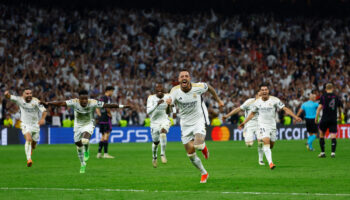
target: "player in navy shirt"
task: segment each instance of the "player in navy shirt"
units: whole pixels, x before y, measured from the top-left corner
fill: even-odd
[[[103,158],[114,158],[114,157],[108,154],[108,141],[110,133],[112,129],[111,120],[111,116],[110,109],[103,108],[98,112],[97,110],[97,115],[98,113],[99,117],[98,121],[100,129],[100,132],[102,135],[99,145],[98,151],[97,158],[101,158],[102,156],[101,157],[102,148],[104,148],[104,154]],[[111,97],[114,91],[114,87],[110,86],[108,86],[105,91],[104,96],[102,96],[99,100],[105,103],[110,103],[111,101]]]
[[[320,103],[317,110],[315,121],[317,124],[317,120],[319,116],[321,109],[323,112],[319,125],[320,135],[320,142],[321,152],[319,155],[320,159],[325,157],[325,143],[324,136],[328,128],[331,136],[332,142],[332,150],[331,157],[335,158],[336,143],[337,125],[337,111],[339,111],[339,115],[338,116],[341,117],[341,110],[342,104],[338,96],[336,96],[333,92],[333,84],[330,83],[326,84],[326,93],[322,95],[320,99]]]

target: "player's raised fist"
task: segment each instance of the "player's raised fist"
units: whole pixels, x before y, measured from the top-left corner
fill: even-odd
[[[4,94],[6,98],[10,98],[10,93],[7,89]]]
[[[226,121],[226,120],[228,117],[226,115],[222,117],[222,120],[225,121]]]
[[[162,104],[164,101],[165,100],[161,99],[158,101],[158,105]]]
[[[166,103],[169,105],[171,105],[172,101],[172,99],[170,98],[166,100]]]

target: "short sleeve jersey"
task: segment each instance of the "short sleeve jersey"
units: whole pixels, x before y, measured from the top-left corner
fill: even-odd
[[[99,122],[109,122],[110,118],[108,115],[107,109],[103,108],[100,109],[101,115],[99,118]],[[105,103],[106,104],[112,103],[111,102],[110,97],[104,95],[104,96],[101,97],[99,101],[101,101]]]
[[[94,123],[94,119],[93,114],[94,113],[96,108],[102,108],[104,104],[104,102],[95,100],[93,99],[88,99],[88,103],[86,107],[82,107],[79,102],[79,99],[72,99],[66,101],[67,106],[73,108],[74,110],[74,125],[75,127],[79,127],[92,123]]]
[[[258,119],[258,124],[259,128],[263,127],[265,128],[269,128],[276,129],[276,113],[278,109],[281,109],[286,106],[281,102],[279,98],[273,96],[269,96],[269,99],[265,101],[261,98],[257,99],[252,108],[252,112],[257,113],[259,114]]]
[[[170,94],[173,104],[175,104],[179,110],[180,124],[182,126],[191,126],[196,124],[197,123],[206,123],[205,111],[204,110],[202,102],[203,100],[201,95],[207,91],[209,86],[205,83],[200,82],[198,83],[191,83],[192,87],[190,91],[186,92],[182,91],[180,86],[176,86],[171,90]]]
[[[337,121],[337,109],[338,107],[342,107],[342,104],[338,96],[337,96],[333,93],[326,93],[322,95],[320,99],[320,103],[323,107],[323,112],[322,116],[321,121]]]
[[[18,96],[15,96],[11,95],[10,100],[14,102],[19,106],[21,114],[21,121],[23,124],[30,125],[38,125],[39,120],[39,116],[40,112],[42,112],[46,111],[45,107],[44,106],[40,104],[39,100],[36,98],[32,98],[32,99],[28,104],[22,97]]]
[[[244,111],[245,113],[245,118],[247,118],[251,112],[252,109],[254,104],[256,101],[256,99],[254,98],[250,98],[246,100],[240,107],[240,109]],[[244,126],[247,127],[257,127],[258,123],[258,113]]]
[[[302,104],[301,109],[304,110],[305,114],[305,118],[308,119],[315,119],[316,115],[316,112],[319,104],[316,102],[310,100]]]
[[[169,94],[163,94],[165,95],[161,98],[159,98],[155,95],[150,95],[147,100],[147,113],[149,114],[151,121],[151,125],[153,124],[157,124],[169,122],[168,113],[167,115],[166,110],[168,106],[166,102],[166,100],[170,98]],[[162,99],[164,100],[164,102],[157,106],[158,102]]]

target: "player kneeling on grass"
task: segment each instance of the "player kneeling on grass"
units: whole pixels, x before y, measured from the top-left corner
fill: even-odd
[[[293,117],[297,122],[301,122],[301,118],[297,116],[288,108],[281,102],[279,98],[275,97],[269,95],[269,90],[267,84],[263,84],[259,86],[261,98],[257,99],[252,108],[251,112],[245,121],[239,125],[239,129],[242,129],[245,124],[255,116],[255,114],[258,114],[258,120],[259,134],[260,134],[259,138],[262,138],[264,144],[263,149],[266,158],[269,163],[270,169],[274,169],[275,167],[272,160],[272,155],[271,151],[277,138],[276,135],[276,113],[277,109],[281,109],[285,111],[289,115]]]
[[[95,127],[93,114],[94,114],[96,108],[120,108],[129,107],[131,106],[126,106],[114,104],[106,104],[103,102],[88,98],[88,93],[85,89],[79,92],[79,98],[60,102],[43,102],[41,103],[47,106],[65,106],[70,107],[74,109],[74,141],[77,147],[78,158],[79,158],[81,164],[80,173],[85,173],[86,166],[86,162],[89,158],[89,141]]]
[[[210,92],[221,108],[224,104],[218,96],[214,88],[205,83],[191,83],[191,78],[189,72],[186,70],[182,70],[179,75],[178,79],[181,85],[173,87],[170,93],[171,98],[167,99],[166,102],[170,105],[175,104],[179,110],[180,121],[181,131],[182,136],[181,139],[184,146],[186,150],[188,156],[194,166],[199,169],[202,175],[200,183],[206,183],[209,176],[208,172],[205,169],[199,157],[197,156],[195,151],[196,149],[201,151],[207,160],[209,156],[209,152],[207,148],[205,143],[206,129],[205,125],[206,123],[207,117],[205,116],[206,112],[203,108],[202,101],[202,94],[208,91]]]
[[[10,91],[5,91],[5,97],[16,103],[19,107],[21,112],[21,125],[22,133],[26,141],[25,144],[25,152],[27,159],[27,166],[30,167],[32,166],[33,162],[31,158],[32,152],[36,147],[36,145],[39,139],[40,125],[43,125],[45,122],[45,118],[47,114],[46,110],[44,106],[40,105],[40,101],[36,98],[32,97],[32,89],[25,89],[21,97],[12,95],[8,92]],[[40,111],[42,114],[40,121],[39,117]]]
[[[167,163],[165,152],[166,144],[167,140],[166,135],[168,133],[170,126],[170,121],[168,117],[168,113],[169,115],[172,107],[165,102],[165,100],[171,97],[167,94],[164,94],[164,89],[161,83],[157,83],[155,86],[155,90],[156,94],[149,96],[147,100],[147,113],[151,119],[151,126],[150,124],[151,129],[152,141],[153,141],[152,146],[152,155],[153,159],[152,161],[153,167],[157,168],[157,155],[158,145],[160,142],[161,148],[161,157],[162,163]]]
[[[248,122],[244,125],[243,136],[244,136],[247,147],[249,147],[253,146],[254,140],[254,134],[258,141],[258,157],[259,165],[266,165],[263,161],[263,153],[264,155],[263,149],[263,145],[262,138],[260,138],[260,134],[258,134],[258,115],[255,115],[253,119]],[[250,98],[245,101],[242,105],[234,109],[229,113],[223,117],[224,122],[227,119],[231,116],[238,113],[238,112],[243,111],[245,112],[245,118],[247,118],[251,112],[252,108],[252,107],[257,100],[260,96],[259,92],[258,91],[255,97],[256,98]]]

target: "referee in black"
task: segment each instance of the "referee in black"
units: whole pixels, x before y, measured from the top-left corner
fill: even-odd
[[[321,110],[323,111],[322,117],[319,124],[320,135],[319,138],[321,150],[321,153],[317,156],[321,158],[326,158],[325,151],[325,142],[324,137],[327,130],[328,128],[331,138],[332,142],[331,143],[332,150],[331,157],[335,159],[335,155],[337,140],[336,142],[337,126],[337,109],[339,112],[339,119],[341,116],[341,110],[342,104],[338,96],[333,93],[334,88],[332,83],[327,83],[326,86],[326,92],[321,96],[319,105],[317,109],[315,121],[316,124]]]

